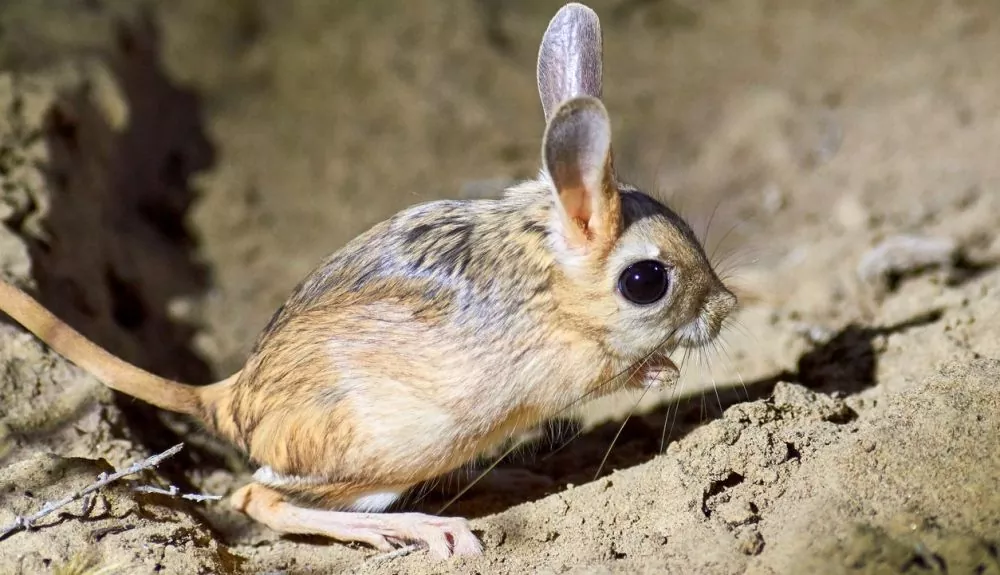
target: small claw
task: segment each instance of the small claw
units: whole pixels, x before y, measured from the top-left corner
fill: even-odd
[[[424,541],[432,555],[437,558],[444,559],[451,557],[453,553],[448,536],[443,533],[429,533],[424,537]]]
[[[479,555],[483,553],[483,547],[478,537],[473,534],[470,529],[466,531],[453,534],[454,543],[453,548],[454,555],[464,555],[468,556],[475,555]]]
[[[392,524],[387,526],[391,533],[387,534],[392,540],[403,540],[416,542],[426,547],[433,556],[443,559],[456,555],[474,555],[482,553],[482,546],[466,520],[461,518],[442,518],[418,514],[399,514],[391,519]]]
[[[387,552],[394,550],[395,546],[384,536],[375,532],[371,532],[366,534],[359,534],[357,540],[358,542],[365,543],[380,551]]]

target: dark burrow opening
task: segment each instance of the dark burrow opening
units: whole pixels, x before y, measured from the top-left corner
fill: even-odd
[[[214,165],[216,152],[203,127],[202,104],[197,94],[168,78],[161,61],[159,32],[152,15],[142,12],[117,20],[115,37],[101,58],[116,82],[129,114],[124,126],[113,126],[86,83],[60,96],[46,114],[42,134],[50,155],[45,169],[51,201],[43,222],[44,235],[21,230],[29,247],[38,298],[43,305],[94,342],[123,359],[156,374],[196,385],[214,381],[212,370],[193,344],[196,326],[170,312],[171,303],[179,299],[197,302],[209,286],[210,272],[197,258],[196,243],[186,225],[187,214],[198,193],[189,183],[193,175]],[[183,440],[167,424],[172,416],[131,398],[115,394],[124,421],[114,432],[158,453]],[[190,447],[159,468],[177,485],[188,487],[183,469],[221,464],[217,459]]]

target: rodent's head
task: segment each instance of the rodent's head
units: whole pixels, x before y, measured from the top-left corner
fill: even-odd
[[[542,41],[538,62],[538,88],[547,123],[543,143],[543,180],[548,180],[553,194],[553,208],[549,229],[549,240],[563,279],[555,286],[561,309],[599,335],[611,354],[633,361],[671,345],[699,346],[712,341],[736,306],[736,298],[719,280],[694,233],[678,215],[652,198],[617,179],[613,163],[610,120],[602,101],[602,56],[600,24],[595,12],[576,3],[564,6],[553,18]]]

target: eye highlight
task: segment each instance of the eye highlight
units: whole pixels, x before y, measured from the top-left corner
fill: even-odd
[[[641,305],[646,305],[654,303],[662,298],[666,293],[669,286],[669,275],[667,265],[655,260],[642,260],[629,265],[621,274],[618,281],[618,291],[630,302]]]

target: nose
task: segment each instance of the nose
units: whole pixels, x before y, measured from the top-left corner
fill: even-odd
[[[730,315],[736,309],[738,302],[736,295],[723,286],[719,286],[710,297],[706,299],[705,308],[707,313],[718,315],[720,322]]]
[[[696,317],[680,330],[679,343],[686,347],[696,347],[706,344],[717,337],[725,320],[735,309],[737,305],[737,299],[735,295],[720,284],[710,292],[703,300]]]
[[[710,338],[717,336],[726,318],[735,310],[738,303],[737,297],[733,293],[720,284],[706,299],[702,308],[702,315],[707,325]]]

